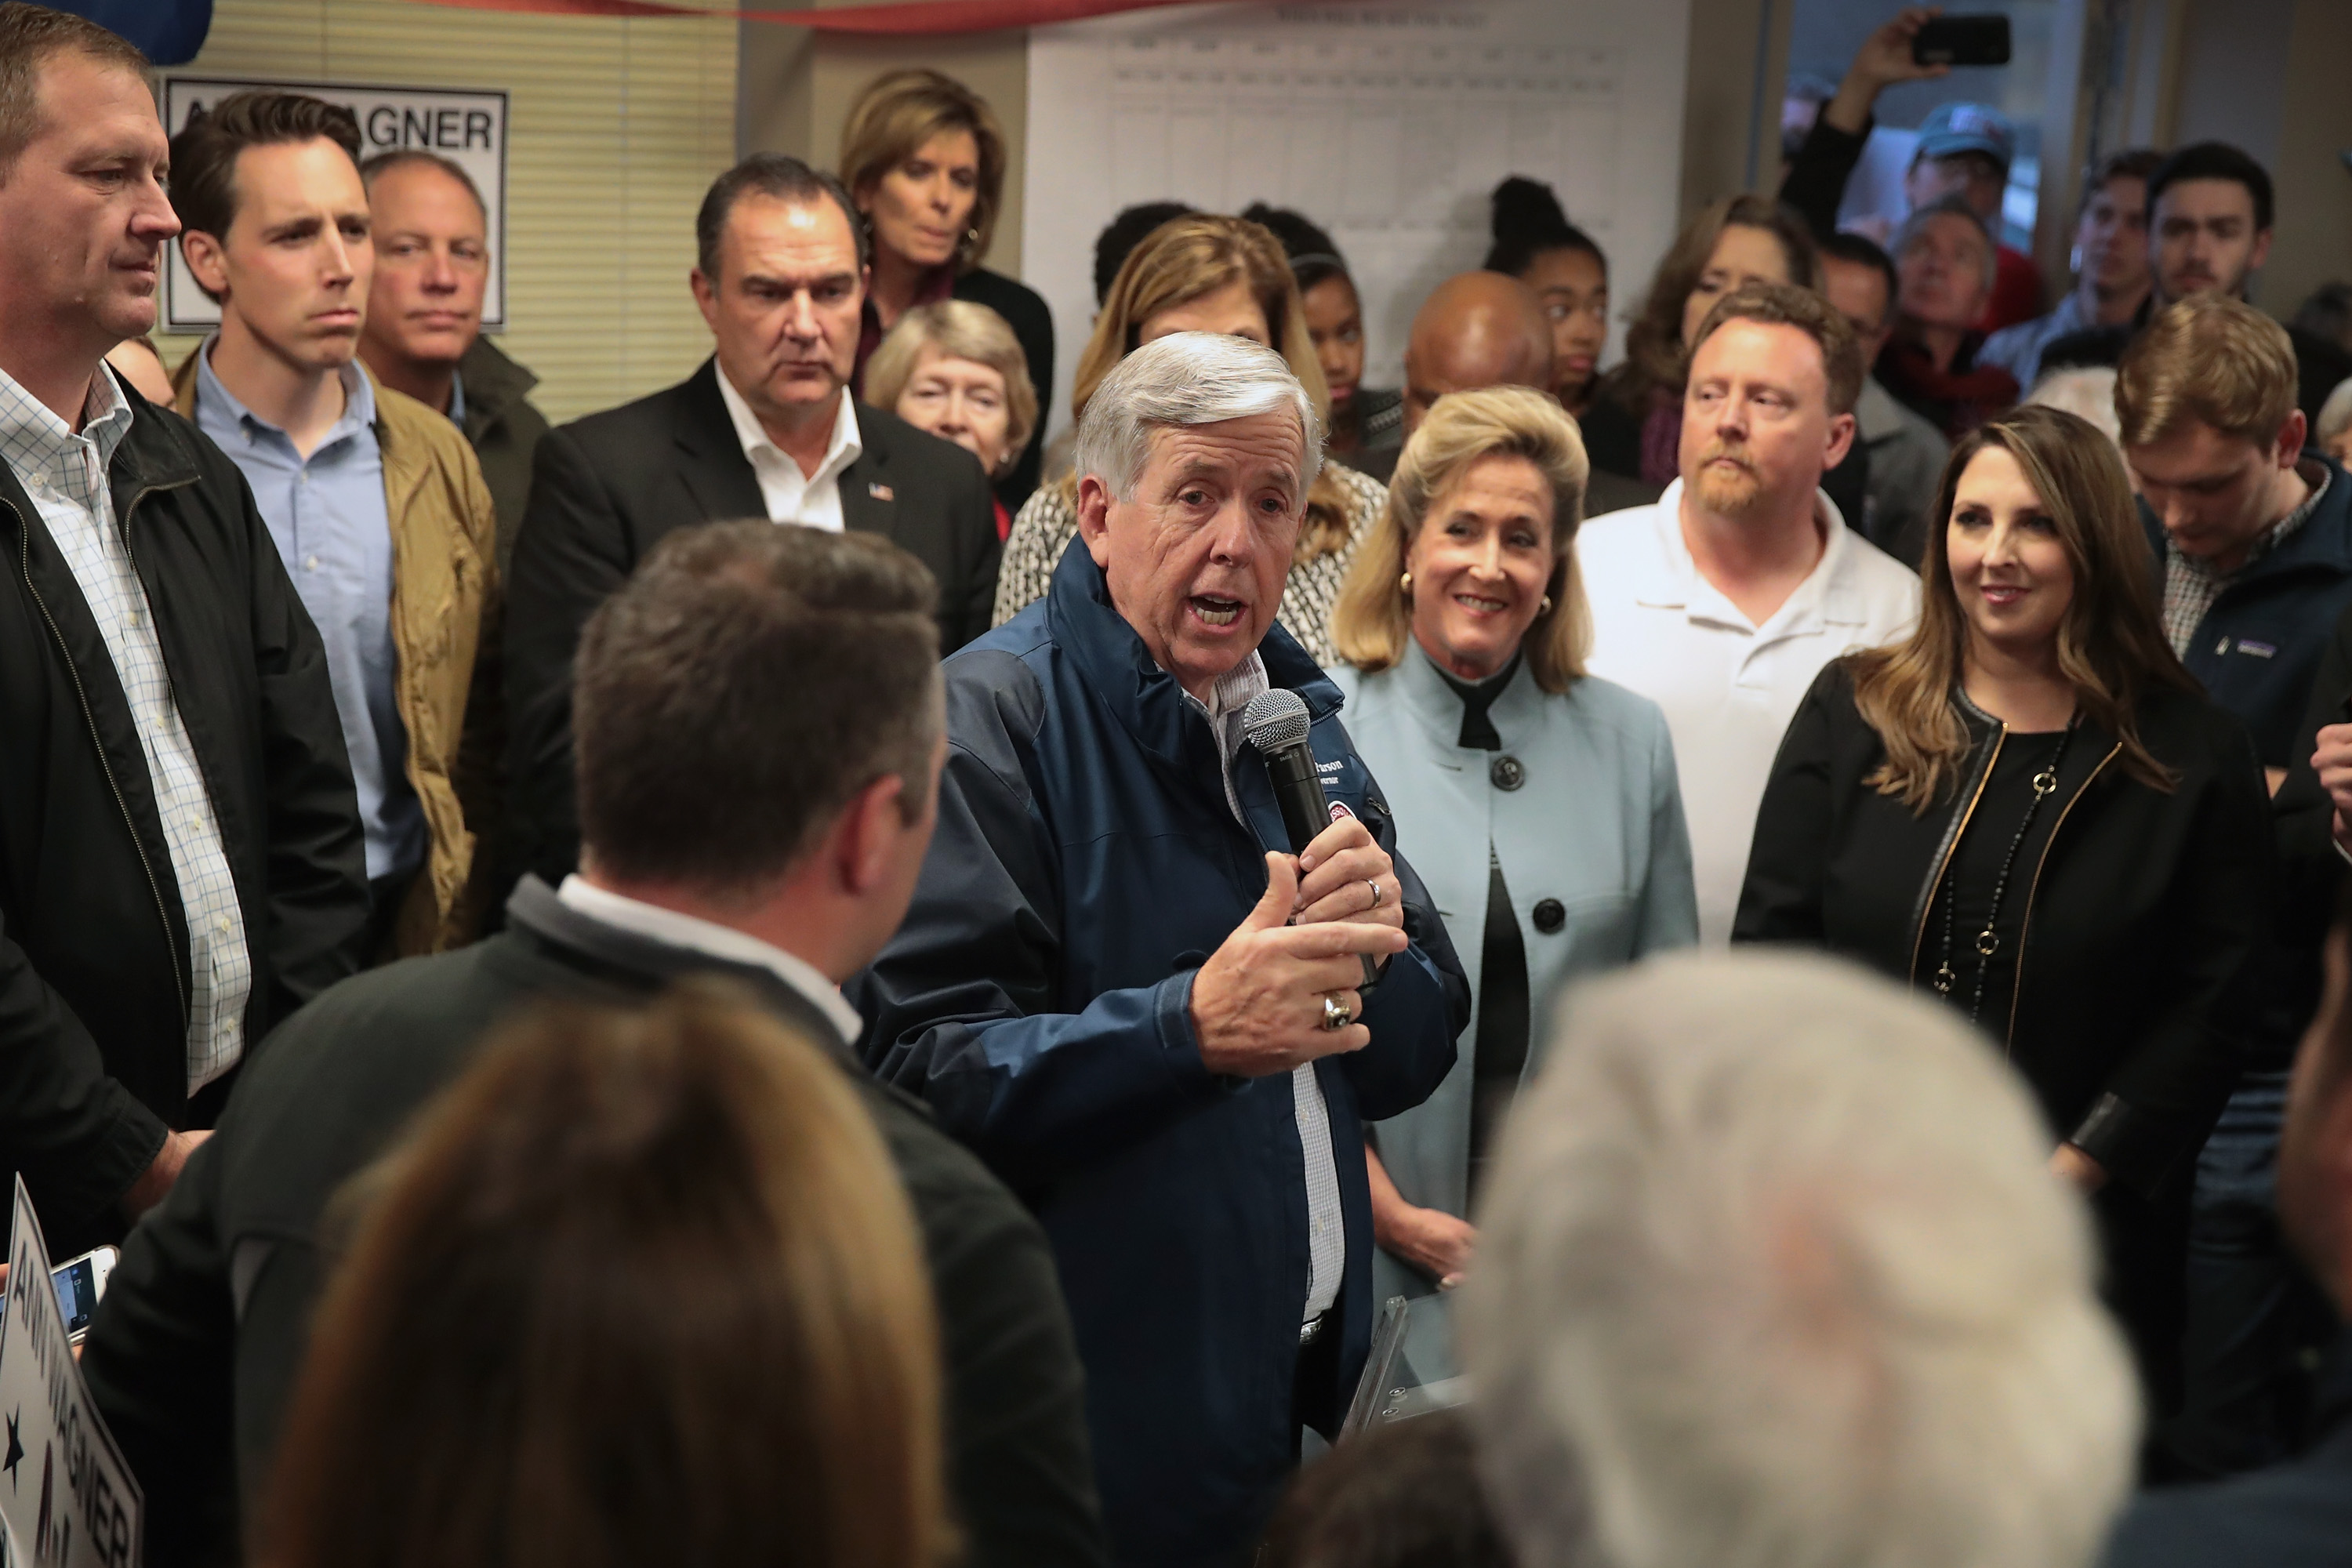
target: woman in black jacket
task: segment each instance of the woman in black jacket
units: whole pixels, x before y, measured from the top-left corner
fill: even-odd
[[[2268,804],[2259,761],[2240,724],[2204,699],[2168,648],[2150,585],[2154,577],[2120,458],[2095,426],[2058,410],[2027,406],[1990,422],[1957,444],[1941,485],[1917,629],[1906,643],[1850,656],[1825,669],[1791,723],[1763,798],[1733,940],[1819,945],[1940,994],[1980,1025],[2032,1084],[2058,1137],[2053,1167],[2095,1196],[2117,1307],[2132,1330],[2159,1410],[2174,1389],[2183,1205],[2192,1160],[2236,1077],[2253,957],[2264,942],[2272,875]]]

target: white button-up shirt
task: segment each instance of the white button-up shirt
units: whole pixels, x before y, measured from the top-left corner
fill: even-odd
[[[192,1094],[241,1059],[245,1013],[254,978],[242,913],[217,817],[175,698],[149,601],[114,515],[107,470],[134,416],[108,370],[102,367],[92,382],[79,434],[5,374],[0,372],[0,454],[16,475],[75,578],[106,646],[139,735],[187,931],[190,969],[185,1057],[188,1091]]]
[[[1610,513],[1585,523],[1576,538],[1580,566],[1596,628],[1590,671],[1654,700],[1664,709],[1671,731],[1691,842],[1703,944],[1727,943],[1744,878],[1762,790],[1795,710],[1824,666],[1849,651],[1888,644],[1909,633],[1919,613],[1918,576],[1846,528],[1830,499],[1816,492],[1816,521],[1825,530],[1826,548],[1815,569],[1761,626],[1753,623],[1697,571],[1682,531],[1678,479],[1654,505]]]
[[[1342,1281],[1345,1250],[1343,1221],[1327,1104],[1312,1062],[1292,1069],[1294,1113],[1303,1155],[1311,1272],[1302,1321],[1311,1321],[1333,1305]],[[1244,739],[1244,718],[1248,702],[1271,686],[1262,658],[1255,651],[1213,686],[1209,704],[1185,692],[1186,700],[1209,719],[1219,750],[1229,809],[1247,826],[1231,776],[1234,760]]]
[[[757,479],[770,520],[839,531],[845,528],[838,485],[842,472],[862,454],[862,441],[851,397],[845,388],[838,395],[838,408],[824,457],[814,475],[804,475],[798,462],[774,444],[720,365],[716,377],[739,443]]]
[[[556,892],[561,902],[604,924],[668,945],[738,964],[766,969],[817,1008],[839,1031],[845,1043],[854,1043],[863,1030],[862,1021],[834,984],[807,961],[738,930],[595,887],[575,874],[567,877]]]

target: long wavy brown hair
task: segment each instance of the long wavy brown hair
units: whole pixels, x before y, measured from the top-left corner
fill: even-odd
[[[1254,222],[1220,215],[1197,214],[1171,220],[1151,232],[1126,258],[1110,288],[1075,370],[1072,397],[1073,421],[1080,420],[1092,395],[1113,367],[1139,346],[1142,328],[1154,316],[1240,282],[1245,283],[1265,315],[1273,347],[1304,387],[1327,429],[1329,422],[1329,398],[1286,250],[1271,231]],[[1349,538],[1352,501],[1326,464],[1310,489],[1295,557],[1301,563],[1340,552]],[[1076,476],[1064,479],[1064,499],[1076,510]]]
[[[2152,584],[2153,563],[2121,458],[2107,437],[2080,416],[2054,408],[2031,405],[2014,409],[1960,437],[1943,473],[1923,569],[1922,612],[1916,627],[1906,641],[1846,657],[1858,710],[1885,746],[1886,760],[1864,781],[1923,815],[1959,773],[1971,743],[1953,697],[1967,667],[1967,625],[1950,574],[1947,531],[1960,476],[1978,453],[1995,447],[2013,457],[2052,519],[2073,574],[2073,596],[2056,632],[2058,663],[2085,718],[2120,741],[2125,768],[2136,779],[2168,793],[2177,781],[2139,740],[2135,710],[2143,693],[2164,687],[2195,693],[2200,688],[2175,656],[2165,636]]]
[[[1774,235],[1785,256],[1791,283],[1812,289],[1820,287],[1818,254],[1804,220],[1792,209],[1769,196],[1748,194],[1717,200],[1688,221],[1655,269],[1651,287],[1627,329],[1625,361],[1603,378],[1599,393],[1638,415],[1646,414],[1653,393],[1680,394],[1687,375],[1688,348],[1682,341],[1684,308],[1727,227],[1752,227]]]
[[[706,979],[634,1008],[542,1004],[501,1025],[395,1152],[337,1201],[351,1242],[321,1300],[259,1520],[253,1560],[270,1568],[633,1568],[651,1563],[769,1564],[781,1568],[938,1568],[954,1553],[942,1467],[938,1324],[919,1230],[883,1135],[849,1071],[733,986]]]

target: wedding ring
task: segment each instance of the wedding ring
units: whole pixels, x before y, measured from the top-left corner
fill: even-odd
[[[1375,910],[1380,907],[1382,896],[1380,883],[1375,879],[1368,879],[1367,884],[1372,893],[1372,901],[1370,908]]]
[[[1326,995],[1321,999],[1324,1015],[1323,1026],[1326,1030],[1336,1031],[1348,1027],[1353,1021],[1353,1016],[1348,1008],[1332,996]]]

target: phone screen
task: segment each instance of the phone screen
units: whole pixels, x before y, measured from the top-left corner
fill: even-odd
[[[69,1335],[78,1335],[88,1328],[98,1303],[99,1290],[92,1258],[86,1257],[74,1260],[53,1270],[52,1277]]]

